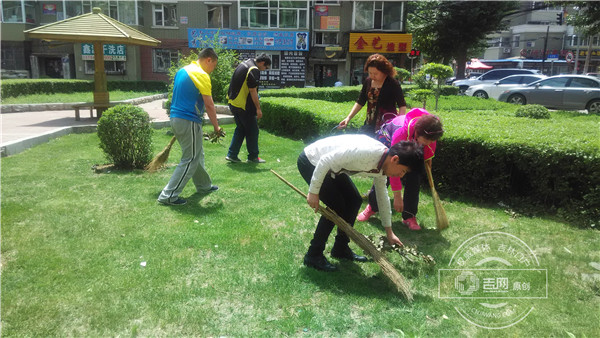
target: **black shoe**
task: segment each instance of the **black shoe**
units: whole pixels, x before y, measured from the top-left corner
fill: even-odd
[[[165,205],[184,205],[188,202],[184,199],[179,197],[177,200],[171,202],[169,201],[161,201],[159,200],[158,202]]]
[[[323,256],[309,256],[308,254],[304,256],[304,265],[323,271],[330,272],[337,270],[336,266],[328,262],[326,258]]]
[[[346,248],[348,249],[342,251],[338,251],[334,249],[331,252],[331,256],[338,259],[342,259],[359,262],[367,262],[368,258],[364,256],[362,256],[355,254],[350,248]]]

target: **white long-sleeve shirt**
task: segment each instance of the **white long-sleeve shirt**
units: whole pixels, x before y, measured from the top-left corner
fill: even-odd
[[[319,194],[320,189],[327,174],[334,176],[343,173],[350,175],[357,174],[361,176],[373,177],[373,182],[375,189],[381,219],[383,227],[391,227],[391,207],[386,185],[387,179],[382,170],[382,165],[389,149],[380,142],[366,135],[346,134],[347,135],[334,136],[322,139],[311,144],[304,149],[307,158],[315,167],[308,192],[315,194]]]

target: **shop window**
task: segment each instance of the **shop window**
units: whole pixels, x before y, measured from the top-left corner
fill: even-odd
[[[105,73],[109,75],[125,75],[125,61],[104,61]],[[84,70],[85,74],[89,75],[93,75],[95,71],[95,67],[94,60],[84,60]]]
[[[267,71],[271,71],[280,70],[280,59],[281,61],[280,52],[278,51],[256,51],[256,57],[259,55],[264,53],[264,54],[268,55],[271,59],[271,65],[269,70]]]
[[[309,1],[240,1],[240,27],[257,28],[271,28],[304,29],[308,28],[308,17]]]
[[[229,17],[229,6],[213,5],[208,5],[208,28],[230,28]]]
[[[154,20],[153,25],[155,26],[168,27],[177,27],[177,11],[176,4],[154,4],[153,7],[154,16]]]
[[[354,29],[359,30],[369,30],[373,29],[380,30],[402,30],[403,6],[403,2],[383,1],[358,1],[354,3]]]
[[[173,65],[177,65],[179,58],[179,54],[178,50],[162,49],[153,49],[153,72],[158,73],[168,73],[171,66]]]
[[[338,43],[338,33],[336,32],[315,32],[315,45],[337,45]]]
[[[2,22],[7,23],[34,23],[36,22],[35,18],[34,1],[2,1]]]

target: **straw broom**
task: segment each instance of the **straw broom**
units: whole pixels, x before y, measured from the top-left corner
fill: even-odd
[[[176,139],[176,138],[174,135],[166,147],[154,157],[152,161],[145,167],[146,171],[151,172],[155,172],[159,169],[162,168],[168,159],[171,148],[174,143]]]
[[[449,225],[449,223],[444,209],[442,205],[436,189],[435,189],[430,166],[426,164],[425,167],[427,174],[430,187],[436,215],[436,219],[437,229],[440,231],[446,229]]]
[[[397,272],[393,266],[381,252],[379,252],[370,240],[352,227],[348,223],[329,208],[323,208],[321,205],[317,211],[336,224],[338,228],[344,231],[360,248],[373,257],[374,261],[380,266],[385,276],[388,277],[405,299],[409,301],[413,300],[412,292],[410,290],[410,285],[401,274]],[[306,199],[307,197],[305,194],[273,170],[270,170],[273,174]]]

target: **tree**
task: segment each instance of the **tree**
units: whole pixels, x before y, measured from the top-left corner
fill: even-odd
[[[569,1],[561,3],[564,7],[573,6],[574,10],[572,14],[567,16],[567,24],[577,27],[579,31],[589,38],[588,50],[584,67],[584,73],[588,71],[588,69],[592,52],[592,44],[591,37],[600,34],[600,2],[590,1]]]
[[[505,2],[498,1],[420,1],[410,4],[408,16],[409,30],[413,32],[414,43],[427,54],[430,60],[444,64],[448,64],[452,58],[456,59],[457,65],[457,78],[464,78],[467,57],[475,50],[485,46],[485,39],[487,35],[504,27],[503,19],[507,16],[515,13],[519,5],[516,1]]]
[[[420,73],[427,74],[433,78],[437,80],[436,90],[434,91],[436,100],[435,109],[436,111],[438,108],[438,101],[441,94],[441,87],[444,82],[445,84],[445,79],[453,75],[453,69],[449,66],[441,64],[435,63],[428,63],[421,68]]]

